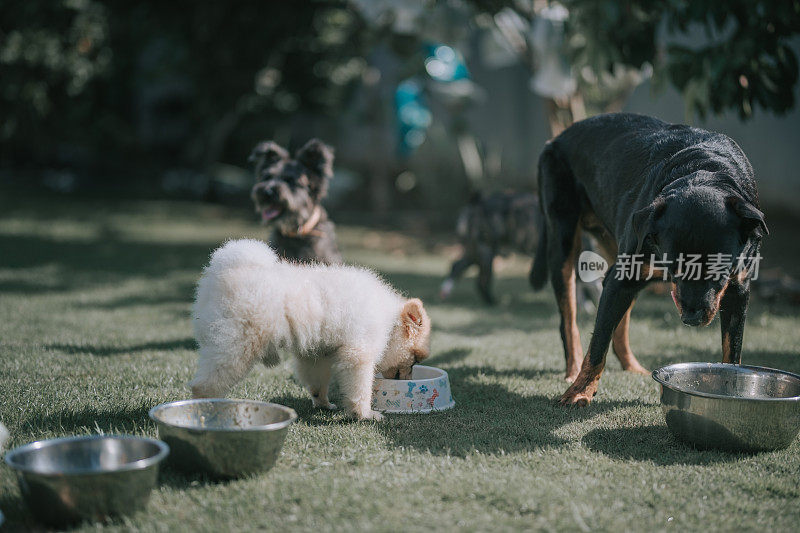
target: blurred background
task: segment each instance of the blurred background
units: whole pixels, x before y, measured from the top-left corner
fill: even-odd
[[[437,1],[388,0],[245,2],[49,0],[3,1],[0,8],[0,193],[26,190],[41,194],[141,198],[171,198],[246,205],[253,177],[245,161],[256,141],[271,138],[293,150],[316,135],[335,147],[337,156],[328,205],[336,218],[366,213],[374,223],[403,220],[423,228],[451,226],[457,210],[474,191],[535,188],[537,158],[545,141],[575,120],[598,113],[621,110],[649,114],[673,122],[685,122],[726,133],[742,145],[754,165],[766,212],[794,216],[800,191],[800,113],[797,109],[800,2],[793,0],[689,0]]]

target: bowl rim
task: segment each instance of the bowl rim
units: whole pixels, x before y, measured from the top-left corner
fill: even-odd
[[[736,401],[763,402],[796,402],[800,401],[800,396],[782,397],[756,397],[734,396],[703,392],[676,386],[672,383],[667,382],[659,377],[659,373],[669,369],[683,369],[721,367],[719,368],[733,367],[756,371],[766,371],[772,373],[788,376],[800,381],[800,375],[780,369],[751,365],[745,365],[729,363],[695,362],[685,362],[667,365],[653,370],[651,374],[652,378],[661,385],[675,391],[698,397]]]
[[[449,386],[449,376],[447,372],[441,368],[425,365],[416,364],[412,368],[412,373],[414,368],[424,368],[434,370],[441,373],[441,375],[430,378],[413,379],[403,380],[399,379],[385,378],[378,372],[375,373],[374,381],[399,382],[409,382],[422,383],[446,378]]]
[[[101,435],[78,435],[34,441],[14,448],[6,453],[4,459],[7,465],[17,471],[45,476],[72,476],[95,475],[139,470],[143,470],[159,463],[165,459],[170,452],[169,445],[161,440],[141,436],[122,434]],[[90,468],[81,468],[58,471],[47,471],[19,464],[15,460],[17,456],[28,452],[46,448],[69,442],[86,442],[95,440],[133,440],[142,441],[155,445],[158,451],[152,456],[122,464],[113,468],[96,469]]]
[[[219,432],[240,433],[244,431],[270,431],[282,429],[289,426],[297,420],[298,416],[295,410],[291,408],[280,404],[255,400],[231,398],[196,398],[162,403],[151,408],[148,412],[148,417],[157,424],[163,424],[170,427],[184,429],[207,432]],[[199,403],[245,403],[263,406],[276,407],[285,412],[289,415],[287,420],[261,425],[256,425],[237,428],[223,427],[200,427],[195,425],[179,424],[168,422],[157,417],[158,412],[169,407],[177,407]]]

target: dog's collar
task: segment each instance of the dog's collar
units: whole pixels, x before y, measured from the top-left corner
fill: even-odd
[[[322,232],[318,230],[314,229],[319,222],[321,218],[322,211],[320,206],[316,206],[308,220],[301,226],[300,226],[296,232],[282,232],[283,235],[294,238],[312,235],[319,237],[322,237]]]

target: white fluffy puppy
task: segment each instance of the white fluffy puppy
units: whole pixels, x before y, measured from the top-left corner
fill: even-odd
[[[284,349],[296,357],[296,376],[310,392],[315,407],[335,409],[328,399],[328,388],[334,364],[346,408],[358,419],[382,419],[381,414],[371,410],[372,383],[376,370],[386,377],[409,379],[412,365],[429,355],[430,321],[419,299],[406,299],[369,270],[347,266],[304,265],[281,261],[265,243],[255,240],[230,241],[214,252],[198,283],[193,313],[195,337],[199,345],[199,358],[196,376],[190,384],[194,397],[220,397],[247,374],[258,360],[271,367],[279,362],[278,349]]]

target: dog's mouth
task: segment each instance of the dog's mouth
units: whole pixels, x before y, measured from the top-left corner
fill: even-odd
[[[261,219],[263,223],[267,223],[277,218],[282,214],[283,210],[278,207],[270,206],[272,207],[260,208]]]
[[[380,372],[384,379],[403,380],[410,380],[412,375],[412,367],[407,367],[405,368],[391,368],[385,371]]]
[[[714,307],[696,310],[692,312],[686,311],[680,303],[678,297],[676,289],[674,287],[671,291],[671,296],[683,323],[687,326],[695,327],[699,326],[704,327],[709,325],[713,320],[717,313],[719,308],[719,304],[723,291],[717,296]]]

